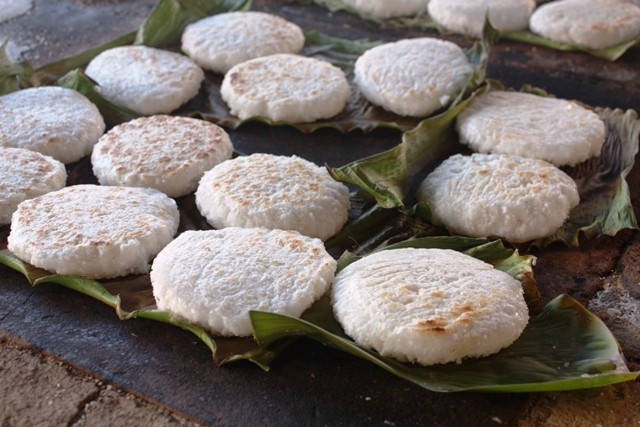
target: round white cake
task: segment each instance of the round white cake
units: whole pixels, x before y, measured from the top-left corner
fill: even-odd
[[[518,92],[495,91],[477,97],[456,117],[456,128],[459,133],[461,142],[468,145],[475,151],[484,153],[507,154],[544,159],[558,166],[567,165],[573,166],[590,158],[599,155],[605,139],[605,125],[596,113],[570,101]]]
[[[203,68],[224,74],[234,66],[248,60],[278,53],[298,53],[303,47],[306,39],[300,27],[278,16],[262,12],[250,11],[237,11],[214,15],[203,19],[187,26],[182,34],[182,50]]]
[[[432,38],[404,39],[394,43],[387,43],[373,48],[365,52],[356,62],[354,71],[356,84],[365,97],[371,102],[399,115],[407,116],[424,117],[450,104],[465,86],[474,70],[462,49],[454,43]]]
[[[536,0],[431,0],[428,6],[429,14],[435,22],[448,30],[479,38],[481,37],[487,13],[489,14],[489,21],[494,28],[500,31],[524,30],[528,27],[529,19],[536,6]]]
[[[160,113],[168,113],[178,108],[197,94],[204,79],[204,73],[200,67],[188,57],[177,53],[144,46],[123,46],[107,50],[96,56],[88,65],[85,74],[98,82],[101,94],[108,99],[143,115],[150,115]]]
[[[64,164],[48,156],[43,155],[37,152],[20,148],[6,148],[0,147],[0,225],[9,224],[13,213],[21,202],[63,188],[66,183],[67,174]]]
[[[184,117],[158,115],[136,119],[113,128],[100,139],[92,154],[92,163],[94,173],[102,185],[156,188],[171,197],[180,197],[195,191],[204,173],[220,163],[231,158],[233,151],[233,146],[227,133],[220,127],[207,121]]]
[[[429,365],[453,362],[460,363],[464,358],[490,355],[511,344],[519,337],[526,326],[529,318],[521,283],[509,275],[482,261],[452,250],[407,248],[381,251],[367,256],[349,265],[336,275],[332,288],[332,295],[334,314],[348,335],[364,347],[373,349],[383,356],[395,358],[400,361]]]
[[[105,130],[105,124],[98,108],[84,96],[72,89],[49,86],[42,86],[35,88],[28,88],[0,96],[0,146],[7,147],[23,148],[42,153],[64,163],[72,163],[91,153],[93,147]]]
[[[331,177],[326,169],[299,157],[278,156],[266,154],[255,154],[226,161],[215,167],[204,175],[196,192],[196,203],[201,213],[213,227],[219,229],[227,227],[265,227],[273,229],[295,230],[306,236],[315,237],[325,240],[339,231],[347,220],[350,204],[348,188]]]
[[[393,1],[385,0],[342,0],[345,4],[360,12],[374,17],[385,18],[389,18],[405,16],[415,16],[426,12],[429,0],[397,0]]]
[[[558,0],[540,6],[531,16],[529,25],[532,32],[554,41],[562,43],[573,44],[596,50],[609,48],[636,39],[640,34],[640,8],[634,5],[613,0]]]
[[[270,230],[262,228],[250,229],[230,227],[223,230],[189,231],[183,233],[171,243],[155,258],[150,275],[154,294],[159,309],[169,311],[214,333],[225,336],[248,336],[253,333],[248,312],[252,310],[273,312],[298,318],[311,304],[325,293],[334,277],[336,262],[326,251],[321,241],[304,236],[294,231]]]
[[[12,217],[11,230],[8,239],[8,249],[22,260],[35,266],[60,274],[77,275],[95,279],[121,276],[148,272],[151,259],[171,240],[177,231],[179,214],[175,201],[157,190],[141,188],[109,187],[90,185],[78,185],[65,188],[22,202]]]
[[[221,95],[230,108],[232,114],[244,120],[253,117],[262,116],[274,121],[284,121],[292,123],[312,122],[319,119],[332,117],[343,110],[350,96],[350,88],[344,72],[328,62],[312,58],[288,54],[276,54],[240,63],[233,67],[225,76],[221,86]]]
[[[499,237],[513,243],[519,243],[550,236],[562,225],[579,201],[577,186],[573,179],[553,165],[543,160],[496,154],[476,154],[465,156],[458,154],[447,159],[422,181],[416,195],[417,199],[432,206],[434,219],[447,227],[452,233],[475,237]]]

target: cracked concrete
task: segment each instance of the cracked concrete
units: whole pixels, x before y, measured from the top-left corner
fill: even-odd
[[[81,372],[53,356],[34,351],[31,344],[0,329],[0,375],[2,382],[0,389],[0,425],[5,427],[61,426],[70,427],[90,426],[94,427],[126,425],[164,427],[197,427],[201,425],[187,420],[155,404],[118,389],[98,379]]]

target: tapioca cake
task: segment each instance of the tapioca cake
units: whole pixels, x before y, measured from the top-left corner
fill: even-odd
[[[263,227],[274,229],[295,230],[304,235],[325,240],[339,231],[347,221],[350,204],[348,188],[331,177],[325,168],[296,156],[279,156],[267,154],[255,154],[226,161],[206,172],[200,183],[195,195],[198,208],[202,214],[212,226],[218,229],[235,226],[248,228]]]
[[[460,362],[465,358],[487,356],[513,343],[521,334],[528,322],[529,317],[521,283],[509,275],[482,261],[452,250],[407,248],[382,251],[365,257],[349,265],[336,275],[332,288],[332,298],[334,314],[348,335],[361,345],[375,350],[381,355],[402,361],[427,365]]]
[[[8,243],[9,250],[22,260],[35,266],[60,274],[77,275],[95,279],[121,276],[148,272],[150,260],[166,245],[171,241],[177,231],[179,215],[175,201],[157,190],[141,188],[107,187],[92,185],[80,185],[68,187],[22,202],[13,215]]]
[[[465,86],[474,70],[465,54],[459,46],[451,42],[430,38],[403,39],[393,43],[388,43],[372,48],[359,57],[355,65],[355,83],[364,96],[371,102],[399,115],[407,116],[424,117],[450,104]]]
[[[336,262],[326,251],[321,240],[305,237],[294,231],[239,228],[232,227],[221,230],[197,231],[186,231],[168,245],[154,260],[150,275],[154,294],[159,309],[169,311],[216,334],[227,336],[248,336],[253,334],[248,311],[252,310],[272,312],[297,317],[325,293],[334,277]]]
[[[571,211],[580,202],[576,182],[565,173],[550,163],[543,160],[508,155],[486,154],[475,154],[468,156],[458,154],[447,159],[422,181],[417,193],[417,199],[426,202],[432,207],[434,219],[447,227],[452,233],[475,237],[499,237],[513,243],[520,243],[549,236],[562,226]]]
[[[456,125],[462,143],[469,145],[475,151],[483,153],[507,154],[544,159],[558,166],[567,165],[573,166],[590,158],[599,155],[605,139],[605,125],[596,113],[571,101],[516,92],[497,91],[484,94],[476,98],[457,116]]]
[[[431,0],[428,6],[429,14],[435,22],[448,30],[475,37],[481,38],[487,12],[489,15],[489,20],[492,26],[500,31],[524,30],[528,27],[529,19],[536,6],[536,0]]]
[[[305,37],[300,27],[278,16],[263,12],[249,11],[237,11],[214,15],[196,22],[187,26],[182,35],[182,50],[203,68],[224,74],[235,65],[256,58],[279,53],[289,53],[294,54],[300,52],[305,42]]]
[[[640,8],[634,5],[613,0],[559,0],[540,6],[531,16],[529,25],[532,32],[556,42],[578,45],[587,48],[596,50],[609,48],[636,39],[640,34]]]
[[[204,173],[232,156],[233,146],[228,134],[220,127],[207,121],[184,117],[175,117],[163,115],[157,115],[137,119],[118,125],[105,134],[96,145],[91,158],[94,173],[102,185],[156,188],[171,197],[179,197],[195,191]]]
[[[319,119],[330,118],[343,110],[350,96],[349,84],[343,71],[328,62],[312,58],[289,54],[276,54],[247,61],[232,67],[225,76],[221,86],[221,95],[230,108],[232,114],[244,119],[260,116],[265,117],[273,121],[286,121],[292,123],[312,122]]]
[[[43,86],[35,88],[28,88],[0,96],[0,147],[24,148],[42,153],[64,163],[72,163],[91,153],[93,147],[105,130],[105,123],[97,107],[84,96],[75,90],[60,87]]]
[[[405,16],[415,16],[426,12],[429,0],[398,0],[394,1],[384,0],[342,0],[345,4],[360,12],[373,17],[384,18],[389,18]]]
[[[67,175],[64,164],[48,156],[43,155],[37,152],[20,148],[8,148],[0,147],[0,225],[9,224],[13,213],[21,202],[65,187]]]
[[[187,56],[172,52],[144,46],[124,46],[107,50],[98,55],[88,65],[84,73],[98,82],[101,94],[106,98],[143,115],[150,115],[160,113],[168,113],[178,108],[197,94],[204,79],[204,71]]]

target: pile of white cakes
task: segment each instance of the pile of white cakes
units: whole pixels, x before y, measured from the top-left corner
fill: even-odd
[[[224,75],[221,92],[232,113],[243,119],[259,116],[272,120],[298,123],[330,118],[342,112],[351,94],[344,72],[327,62],[300,56],[305,37],[298,26],[270,14],[255,12],[233,12],[213,16],[187,26],[182,36],[182,54],[141,46],[112,48],[97,56],[85,69],[104,97],[145,116],[114,127],[107,132],[99,111],[88,99],[73,90],[54,87],[26,89],[0,97],[0,224],[12,224],[7,246],[19,259],[52,272],[98,279],[149,273],[158,308],[223,336],[251,336],[250,310],[269,311],[298,317],[331,288],[335,317],[358,344],[402,361],[430,365],[490,355],[515,342],[529,322],[521,283],[486,263],[451,250],[401,249],[377,252],[350,265],[336,275],[336,263],[322,243],[340,231],[347,221],[350,205],[348,188],[331,177],[327,170],[299,157],[259,153],[233,158],[233,143],[224,129],[203,120],[168,115],[198,94],[205,75],[201,67]],[[482,237],[496,236],[516,244],[553,235],[580,202],[576,183],[557,166],[576,165],[600,154],[605,138],[605,125],[595,113],[573,102],[521,93],[493,91],[475,98],[457,117],[456,128],[462,142],[478,153],[469,156],[455,155],[436,168],[419,187],[416,198],[432,206],[434,219],[455,234]],[[560,0],[534,10],[534,0],[402,0],[397,2],[345,0],[347,5],[367,15],[385,18],[429,13],[445,29],[479,37],[486,15],[499,30],[530,29],[550,38],[596,48],[638,35],[634,26],[637,7],[612,0]],[[356,61],[353,81],[368,101],[400,116],[426,117],[448,107],[466,86],[475,70],[462,49],[454,43],[425,37],[383,44],[366,52]],[[610,25],[621,27],[622,38],[611,38],[604,33],[567,40],[572,19],[559,19],[577,10],[585,16],[605,9],[629,11],[628,18]],[[175,199],[194,193],[198,210],[216,230],[185,232],[176,237],[180,216]],[[65,165],[89,155],[99,185],[66,186]]]

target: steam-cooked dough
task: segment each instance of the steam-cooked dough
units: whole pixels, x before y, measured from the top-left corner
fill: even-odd
[[[223,161],[231,158],[233,147],[228,135],[223,129],[207,121],[184,117],[157,115],[152,117],[136,119],[113,128],[99,140],[92,155],[92,163],[94,173],[102,185],[156,188],[171,197],[179,197],[195,191],[204,173]]]
[[[460,47],[451,42],[430,38],[404,39],[394,43],[387,43],[373,48],[365,52],[356,62],[354,71],[356,84],[365,97],[371,102],[399,115],[422,117],[448,105],[457,96],[473,73],[473,67]]]
[[[305,235],[325,240],[339,231],[347,220],[350,206],[348,187],[334,180],[325,169],[299,157],[278,156],[266,154],[254,154],[226,161],[215,167],[204,175],[196,192],[196,203],[200,211],[210,224],[218,229],[232,226],[251,228],[260,226],[274,229],[295,230]]]
[[[300,27],[278,16],[262,12],[250,11],[238,11],[218,14],[208,17],[187,26],[182,36],[182,50],[203,68],[224,74],[232,67],[247,60],[279,53],[298,53],[303,47],[306,39]]]
[[[599,154],[605,139],[605,125],[596,113],[570,101],[518,92],[495,91],[476,97],[458,116],[456,126],[462,143],[469,145],[473,150],[483,153],[507,154],[544,159],[558,166],[577,164]]]
[[[334,314],[348,335],[361,345],[376,350],[379,354],[402,361],[429,365],[460,361],[464,358],[490,355],[511,344],[519,337],[528,322],[528,312],[521,284],[509,275],[482,261],[452,250],[404,248],[377,252],[352,263],[336,275],[332,289]]]
[[[85,97],[74,90],[60,87],[43,86],[35,88],[28,88],[0,96],[0,146],[7,147],[24,148],[42,153],[64,163],[71,163],[91,153],[93,147],[105,130],[105,124],[101,115],[96,106]]]
[[[433,209],[434,220],[444,224],[452,233],[476,237],[496,236],[514,243],[521,243],[551,235],[564,223],[570,212],[579,202],[577,186],[573,179],[553,165],[543,160],[504,155],[486,154],[476,154],[465,156],[458,154],[447,159],[424,179],[417,192],[418,200],[429,203]]]
[[[171,241],[177,230],[179,215],[175,201],[157,190],[141,188],[109,187],[90,185],[78,185],[61,189],[21,203],[12,218],[11,230],[8,239],[8,248],[20,259],[35,266],[60,274],[69,274],[95,278],[107,278],[148,272],[150,260],[167,244]]]
[[[124,46],[107,50],[98,55],[88,65],[84,73],[98,82],[102,95],[112,101],[143,115],[150,115],[160,113],[168,113],[178,108],[196,95],[204,78],[204,71],[188,57],[172,52],[144,46]]]
[[[169,311],[180,317],[197,324],[217,334],[228,336],[248,336],[253,333],[248,312],[252,310],[272,312],[297,317],[325,292],[333,279],[336,263],[327,253],[321,241],[304,236],[294,231],[268,230],[263,228],[249,229],[231,227],[221,230],[199,231],[186,231],[166,247],[154,260],[150,276],[158,308]]]
[[[243,119],[259,116],[265,117],[273,121],[285,121],[293,123],[309,122],[334,116],[342,111],[350,95],[349,84],[342,70],[325,61],[291,54],[277,54],[255,59],[234,66],[225,76],[221,86],[221,96],[230,107],[231,113]]]
[[[530,19],[530,28],[532,32],[554,41],[562,43],[574,44],[591,49],[597,50],[619,45],[632,40],[640,36],[640,8],[634,5],[613,0],[558,0],[540,6],[532,15]]]
[[[536,0],[431,0],[428,7],[429,13],[433,20],[446,29],[475,37],[481,37],[487,13],[488,11],[490,24],[498,30],[503,31],[523,30],[527,28],[531,14],[536,6]]]
[[[18,148],[0,148],[0,225],[9,224],[13,213],[21,202],[65,187],[67,174],[63,163],[34,151]]]

